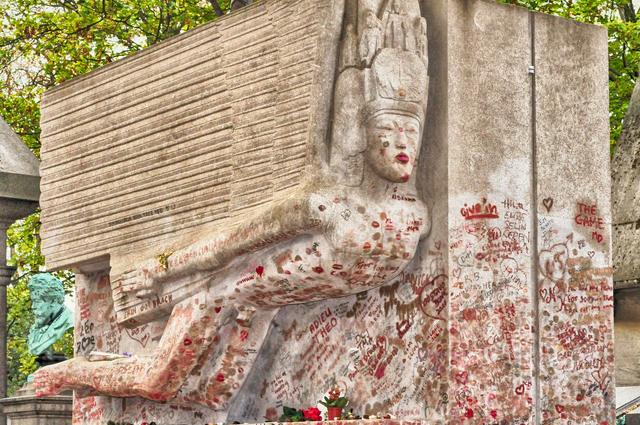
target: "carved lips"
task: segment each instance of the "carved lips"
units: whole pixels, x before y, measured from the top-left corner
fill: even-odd
[[[404,153],[400,153],[395,157],[397,161],[403,164],[405,164],[409,163],[410,159],[408,155]]]

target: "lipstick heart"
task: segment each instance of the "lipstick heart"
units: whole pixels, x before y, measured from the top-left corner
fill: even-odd
[[[147,324],[139,328],[131,329],[126,328],[126,332],[130,338],[134,340],[140,344],[144,348],[145,348],[150,338],[149,332],[146,332]]]
[[[255,270],[259,277],[262,277],[264,273],[264,267],[262,266],[257,266]]]
[[[456,373],[455,378],[456,382],[459,384],[464,385],[467,383],[468,379],[468,374],[465,370],[465,372],[460,372]]]

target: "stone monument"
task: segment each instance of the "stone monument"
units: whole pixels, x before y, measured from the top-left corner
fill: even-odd
[[[613,424],[612,278],[608,154],[607,37],[603,29],[483,1],[441,0],[265,0],[48,92],[42,102],[43,247],[49,269],[74,268],[77,274],[76,359],[38,371],[35,381],[42,395],[75,388],[74,421],[86,424],[125,421],[166,423],[255,422],[278,419],[281,406],[314,406],[327,389],[337,387],[347,393],[354,411],[427,423],[535,423],[539,414],[543,422]]]
[[[612,173],[613,179],[614,254],[616,301],[615,341],[616,347],[616,380],[618,386],[640,386],[640,367],[637,354],[640,342],[640,259],[638,255],[640,244],[640,215],[637,211],[640,177],[638,169],[638,150],[640,146],[640,83],[635,88],[625,119],[623,131],[614,156]]]

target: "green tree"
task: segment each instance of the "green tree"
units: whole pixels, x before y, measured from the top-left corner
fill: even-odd
[[[231,8],[228,0],[0,0],[0,114],[22,138],[30,149],[38,156],[40,148],[39,101],[44,91],[69,79],[83,74],[214,19]],[[36,367],[35,358],[28,354],[26,339],[32,318],[27,283],[31,275],[43,269],[44,261],[40,249],[39,231],[40,227],[39,212],[11,226],[8,244],[12,249],[11,263],[18,269],[12,284],[8,289],[8,346],[9,390],[10,394],[21,386],[26,378]],[[72,334],[68,333],[54,348],[69,355],[73,353]],[[73,285],[73,274],[62,272],[57,274],[62,279],[69,293]]]

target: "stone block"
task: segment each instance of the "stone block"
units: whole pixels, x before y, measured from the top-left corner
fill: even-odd
[[[26,396],[6,398],[0,400],[0,405],[9,420],[10,425],[71,425],[72,421],[72,408],[73,400],[72,396],[54,396],[43,398],[38,398],[32,395]]]
[[[640,261],[636,254],[640,248],[640,228],[639,223],[640,216],[637,211],[640,173],[638,169],[638,149],[640,149],[640,83],[637,84],[624,120],[623,132],[616,148],[612,165],[613,193],[613,218],[615,236],[613,246],[616,288],[639,286],[638,280],[640,276]]]

